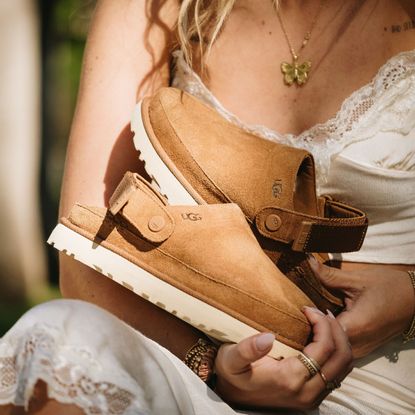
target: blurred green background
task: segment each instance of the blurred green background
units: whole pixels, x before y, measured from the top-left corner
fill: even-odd
[[[0,3],[0,48],[2,52],[2,68],[0,72],[0,177],[0,333],[0,337],[8,330],[22,313],[35,304],[48,299],[59,297],[57,253],[44,243],[57,221],[59,195],[67,141],[77,94],[82,57],[88,28],[95,6],[95,0],[14,0]]]

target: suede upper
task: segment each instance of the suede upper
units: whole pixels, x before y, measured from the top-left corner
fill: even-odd
[[[367,219],[362,212],[326,198],[317,198],[315,188],[315,174],[313,158],[307,151],[294,148],[269,141],[247,132],[224,119],[215,111],[185,92],[172,88],[162,88],[151,97],[142,102],[142,120],[149,139],[161,159],[197,202],[201,204],[234,202],[240,206],[261,246],[274,263],[312,299],[320,309],[340,312],[344,302],[325,289],[313,273],[307,261],[306,252],[341,252],[360,248],[367,226]]]

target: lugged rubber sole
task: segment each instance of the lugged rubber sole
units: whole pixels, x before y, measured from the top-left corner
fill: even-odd
[[[70,229],[62,224],[58,224],[53,231],[47,242],[60,251],[94,269],[148,301],[183,320],[212,337],[222,342],[238,342],[245,338],[259,333],[257,330],[214,307],[176,288],[103,246],[94,242]],[[276,340],[269,355],[277,359],[298,355],[299,351]]]
[[[163,158],[158,154],[164,151],[161,148],[157,151],[154,144],[149,135],[150,131],[147,132],[143,122],[142,108],[143,104],[141,100],[136,106],[133,113],[131,121],[131,128],[134,134],[133,142],[136,150],[140,152],[139,159],[144,162],[144,167],[148,175],[152,178],[159,188],[160,192],[166,196],[171,205],[193,205],[204,204],[203,200],[198,200],[197,196],[190,193],[182,183],[188,181],[183,177],[179,180],[172,171],[168,168],[167,164],[173,164],[167,155],[163,153]],[[178,171],[176,174],[180,174]]]

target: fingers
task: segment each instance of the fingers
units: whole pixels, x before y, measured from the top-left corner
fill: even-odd
[[[292,357],[277,361],[266,356],[272,348],[274,336],[268,332],[245,339],[236,345],[222,345],[219,350],[215,365],[218,376],[218,387],[221,395],[226,396],[228,400],[264,406],[303,408],[311,408],[321,401],[330,391],[318,373],[311,378],[307,366],[296,357]],[[350,370],[351,354],[347,336],[337,321],[325,315],[319,310],[307,307],[304,312],[313,327],[313,340],[304,350],[304,354],[318,362],[328,381],[342,381]]]
[[[271,333],[261,333],[261,334],[249,337],[236,344],[232,344],[222,346],[219,352],[220,354],[217,360],[220,367],[216,369],[232,375],[240,374],[250,369],[250,365],[254,362],[268,354],[276,337]]]
[[[303,350],[304,355],[314,360],[319,365],[329,381],[337,380],[341,382],[350,370],[351,352],[347,336],[339,324],[334,318],[324,314],[319,310],[314,308],[306,307],[304,313],[310,322],[313,328],[313,340]],[[326,385],[319,373],[311,377],[307,365],[298,358],[293,357],[285,359],[280,362],[280,369],[277,368],[278,390],[280,394],[284,399],[286,407],[292,407],[307,409],[313,407],[332,391],[326,388]]]
[[[313,327],[313,340],[304,348],[303,352],[308,356],[312,357],[322,366],[331,356],[335,349],[335,343],[332,332],[332,326],[328,317],[319,310],[318,309],[306,307],[303,311]]]
[[[304,307],[304,313],[312,325],[313,331],[313,340],[304,348],[303,353],[307,356],[313,359],[321,366],[329,360],[335,349],[335,344],[331,330],[331,324],[327,316],[317,309],[309,307]],[[295,383],[296,387],[291,389],[298,391],[302,389],[305,383],[309,381],[310,377],[310,373],[304,364],[297,358],[289,358],[282,361],[283,365],[281,377],[291,380],[290,385]],[[319,393],[322,389],[321,385],[317,388]],[[297,374],[297,378],[295,380],[293,374]]]
[[[352,369],[352,363],[353,359],[352,355],[352,351],[346,334],[339,323],[330,312],[327,318],[326,318],[330,326],[334,349],[331,354],[321,366],[321,370],[327,381],[334,381],[341,382],[348,374]],[[313,392],[314,394],[319,390],[328,394],[332,390],[327,390],[325,381],[320,375],[316,375],[307,382],[306,389]]]
[[[311,308],[306,308],[304,312],[313,327],[313,340],[304,348],[303,353],[310,358],[314,359],[320,366],[324,375],[329,382],[336,381],[341,382],[351,370],[352,354],[347,335],[333,315],[325,315],[319,310]],[[297,389],[296,399],[305,408],[309,408],[314,407],[333,390],[329,389],[319,373],[310,378],[310,374],[308,370],[299,359],[293,359],[290,366],[294,365],[301,367],[306,380]],[[292,374],[293,370],[287,365],[285,376]]]
[[[330,267],[320,263],[311,255],[309,258],[309,263],[316,276],[320,279],[323,284],[328,287],[343,290],[347,290],[350,286],[354,279],[354,274],[351,272],[346,272],[334,267]]]

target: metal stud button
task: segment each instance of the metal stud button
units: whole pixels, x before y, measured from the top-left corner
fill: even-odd
[[[165,219],[161,216],[154,216],[152,217],[151,217],[148,223],[148,227],[151,231],[156,232],[158,232],[162,230],[165,226]]]
[[[267,229],[268,230],[272,232],[278,230],[280,227],[282,223],[281,219],[278,215],[274,214],[271,214],[267,216],[265,220],[265,226]]]

